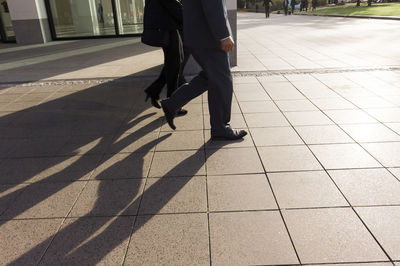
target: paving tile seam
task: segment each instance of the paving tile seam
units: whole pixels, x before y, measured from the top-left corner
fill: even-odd
[[[311,265],[309,266],[320,265],[337,265],[350,264],[358,265],[362,263],[372,264],[379,263],[391,263],[391,261],[387,260],[389,261],[359,261],[353,262],[355,261],[343,262],[331,262],[313,263],[307,263],[301,264],[305,266]]]
[[[203,214],[209,214],[242,213],[265,212],[284,212],[310,210],[342,209],[363,208],[369,208],[400,207],[400,204],[396,205],[376,205],[354,206],[341,206],[319,207],[290,208],[259,209],[239,210],[224,210],[202,211],[173,212],[153,213],[143,213],[128,215],[130,214],[112,215],[93,215],[71,216],[65,216],[43,217],[37,217],[15,218],[10,219],[4,218],[0,218],[0,221],[20,221],[49,220],[66,219],[64,220],[73,219],[86,219],[107,218],[130,217],[148,217],[172,215],[180,215]]]
[[[300,264],[301,264],[301,262],[299,254],[294,243],[294,241],[290,232],[287,224],[276,196],[276,194],[272,186],[272,184],[267,174],[266,168],[262,160],[261,155],[255,141],[251,131],[249,130],[248,134],[252,141],[258,157],[261,163],[261,165],[265,173],[265,177],[267,181],[276,205],[278,207],[278,211],[285,228],[286,232],[287,233],[292,247],[295,253],[297,259]],[[248,123],[243,113],[242,107],[241,107],[239,103],[239,108],[242,114],[244,120],[247,127],[248,129]],[[237,98],[236,93],[232,94],[238,103],[239,102]],[[257,79],[258,83],[256,83],[262,86],[261,82]],[[279,110],[280,110],[276,103],[274,102],[273,102],[278,109]],[[268,93],[268,97],[272,99]]]

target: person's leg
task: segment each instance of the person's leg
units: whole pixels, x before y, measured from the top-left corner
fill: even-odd
[[[178,85],[179,74],[181,66],[183,59],[183,47],[181,39],[177,30],[175,31],[170,31],[170,36],[169,45],[166,49],[165,58],[165,75],[167,86],[167,97],[170,97],[175,90],[177,89]]]
[[[165,85],[166,83],[165,72],[165,68],[163,65],[163,67],[158,78],[148,87],[145,90],[145,92],[151,96],[155,97],[157,99],[161,98],[159,97],[162,89]]]

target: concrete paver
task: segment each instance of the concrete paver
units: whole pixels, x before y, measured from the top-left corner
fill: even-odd
[[[274,265],[279,264],[335,263],[357,265],[392,265],[391,259],[399,264],[398,214],[400,189],[399,151],[400,139],[400,65],[398,22],[386,21],[272,15],[268,21],[260,14],[239,13],[238,66],[233,69],[234,91],[231,125],[248,130],[249,134],[243,141],[223,142],[210,140],[210,131],[207,93],[193,100],[186,108],[190,114],[175,120],[179,130],[173,132],[164,121],[162,112],[145,103],[143,90],[160,70],[161,50],[140,45],[138,38],[56,42],[49,45],[0,48],[0,236],[1,264],[38,265],[88,264],[122,265],[141,264],[203,265],[246,264]]]

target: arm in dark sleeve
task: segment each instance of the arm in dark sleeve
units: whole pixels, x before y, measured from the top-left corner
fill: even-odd
[[[230,36],[231,32],[227,21],[225,15],[226,10],[224,8],[223,0],[195,0],[198,1],[202,1],[202,5],[205,16],[210,29],[212,32],[216,40],[219,41]]]
[[[178,23],[182,25],[183,23],[182,5],[179,1],[175,0],[159,0],[159,1],[161,4],[171,15]]]

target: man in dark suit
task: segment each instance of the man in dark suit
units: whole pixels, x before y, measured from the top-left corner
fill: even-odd
[[[263,3],[263,4],[265,8],[265,12],[266,18],[269,18],[270,10],[270,5],[272,5],[272,0],[264,0]]]
[[[202,68],[202,71],[189,83],[182,86],[175,91],[170,98],[160,101],[165,114],[167,122],[172,129],[176,128],[173,121],[177,111],[186,104],[206,91],[208,91],[208,98],[212,139],[231,140],[243,138],[247,133],[245,130],[233,130],[229,124],[231,116],[231,109],[233,89],[232,79],[230,68],[228,52],[234,50],[234,43],[230,27],[227,16],[227,10],[225,0],[184,0],[183,17],[185,46],[191,51],[192,55]]]

